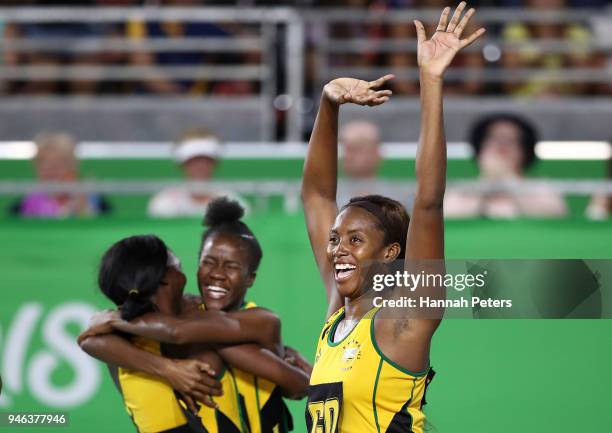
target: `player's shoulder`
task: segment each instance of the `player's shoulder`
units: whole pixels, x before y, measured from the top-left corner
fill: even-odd
[[[199,309],[203,306],[201,297],[199,295],[189,294],[184,294],[182,300],[182,311],[187,311],[195,309]]]
[[[345,307],[343,306],[341,307],[329,316],[329,317],[325,323],[326,326],[335,322],[338,317],[344,313]]]
[[[326,321],[323,326],[321,334],[323,336],[327,334],[331,329],[332,325],[338,320],[339,316],[343,314],[344,312],[344,306],[342,306],[332,314],[331,315]]]
[[[268,308],[261,306],[251,302],[246,303],[242,310],[243,311],[263,317],[278,318],[278,314],[272,310]]]
[[[238,312],[238,313],[247,314],[251,316],[266,322],[267,323],[272,323],[276,326],[280,326],[280,318],[278,314],[273,311],[269,309],[256,304],[253,302],[246,302]]]

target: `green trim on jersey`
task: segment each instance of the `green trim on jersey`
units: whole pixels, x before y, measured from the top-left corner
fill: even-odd
[[[373,390],[372,403],[375,422],[377,429],[378,433],[380,433],[380,426],[379,424],[377,411],[376,404],[376,396],[377,390],[380,374],[382,368],[383,360],[381,359],[378,367],[374,386]]]
[[[334,347],[338,346],[346,340],[355,330],[359,324],[361,320],[365,319],[368,313],[354,325],[352,329],[340,340],[337,342],[332,341],[335,334],[338,324],[344,319],[345,315],[344,306],[342,312],[334,320],[328,333],[327,341],[330,347]]]
[[[404,368],[387,357],[381,350],[378,345],[376,341],[375,334],[375,319],[376,315],[380,310],[379,308],[374,314],[371,320],[370,328],[371,340],[373,345],[376,351],[381,358],[389,364],[397,369],[402,372],[410,375],[416,377],[421,377],[427,375],[431,367],[427,367],[425,370],[418,372],[414,372]]]

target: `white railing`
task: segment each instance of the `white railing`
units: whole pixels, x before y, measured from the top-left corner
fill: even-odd
[[[76,155],[78,159],[172,159],[174,144],[169,142],[95,142],[83,141],[76,146]],[[307,151],[307,142],[266,143],[256,142],[228,142],[223,145],[220,155],[221,159],[250,159],[255,160],[304,159]],[[608,160],[612,158],[612,144],[605,141],[539,141],[535,147],[535,153],[540,160]],[[36,144],[31,141],[0,141],[0,160],[29,160],[36,156]],[[381,144],[380,153],[382,158],[388,160],[414,159],[417,154],[418,142],[389,142]],[[465,160],[473,157],[473,149],[468,142],[448,142],[447,147],[447,159],[452,160]],[[343,150],[340,146],[339,157],[343,157]]]
[[[152,195],[166,188],[183,188],[191,192],[209,194],[226,191],[253,198],[258,210],[264,210],[268,207],[270,198],[277,197],[282,198],[284,211],[291,213],[297,212],[300,208],[301,180],[277,180],[252,179],[248,180],[201,182],[164,181],[154,180],[114,181],[85,181],[70,183],[43,183],[28,181],[0,181],[0,196],[25,195],[34,192],[80,194],[94,193],[123,196],[144,195]],[[612,195],[612,180],[516,180],[505,182],[491,182],[471,179],[459,180],[455,179],[447,182],[447,192],[472,193],[500,193],[525,194],[542,191],[542,185],[546,184],[546,190],[568,196]],[[411,180],[392,181],[384,180],[365,182],[345,182],[341,180],[337,186],[347,197],[361,195],[365,190],[378,192],[386,196],[412,198],[416,191],[416,183]]]
[[[411,26],[414,19],[435,23],[440,13],[435,9],[397,9],[385,10],[262,8],[196,7],[192,8],[162,7],[93,8],[89,7],[17,7],[0,9],[0,21],[6,24],[53,23],[123,24],[135,21],[143,22],[180,21],[236,24],[252,31],[226,38],[203,37],[156,38],[136,40],[121,35],[47,38],[36,37],[4,38],[0,41],[0,53],[93,53],[114,52],[119,53],[200,51],[207,52],[260,53],[260,64],[169,66],[149,65],[91,66],[75,65],[58,67],[16,64],[5,64],[0,67],[0,80],[100,80],[139,81],[161,77],[177,80],[197,79],[258,82],[261,107],[256,114],[261,120],[261,140],[272,140],[277,126],[276,109],[286,110],[285,121],[286,141],[302,140],[304,129],[304,118],[312,115],[313,103],[304,99],[303,90],[308,79],[313,81],[316,90],[329,79],[339,75],[356,75],[368,79],[391,71],[401,79],[415,80],[419,74],[415,68],[337,66],[331,61],[338,55],[371,51],[382,53],[415,53],[416,41],[401,39],[332,38],[330,29],[339,23],[402,24]],[[480,8],[477,16],[480,23],[491,28],[506,23],[577,23],[588,27],[593,37],[578,42],[561,39],[531,40],[521,43],[505,41],[490,32],[485,42],[472,46],[470,50],[483,50],[484,45],[499,54],[528,48],[541,52],[565,54],[575,52],[612,54],[612,8],[601,10],[579,9],[543,10]],[[456,68],[449,71],[449,79],[458,81],[470,79],[486,83],[518,82],[534,79],[539,81],[606,84],[612,82],[612,70],[589,67],[566,67],[552,72],[536,68],[502,70],[492,62],[482,69]],[[305,51],[307,34],[316,60],[313,77],[305,76]],[[275,108],[273,102],[278,95],[285,95],[284,102]],[[277,74],[282,70],[283,80]]]
[[[84,66],[80,65],[58,66],[6,64],[0,67],[0,80],[41,81],[55,80],[144,81],[162,78],[173,80],[187,80],[250,81],[257,82],[260,89],[261,107],[256,114],[261,118],[261,140],[273,140],[276,127],[273,99],[280,93],[287,93],[291,101],[302,100],[303,78],[303,21],[296,11],[288,8],[178,8],[140,7],[136,8],[48,7],[18,7],[14,8],[0,8],[0,22],[7,24],[57,23],[122,24],[133,22],[186,21],[192,22],[227,23],[248,26],[251,34],[255,28],[257,34],[226,37],[198,37],[135,39],[124,37],[97,35],[82,37],[20,37],[12,39],[1,38],[0,49],[3,53],[91,53],[185,52],[194,51],[210,53],[259,52],[261,63],[254,65],[223,65],[207,64],[188,66],[131,65],[107,66]],[[289,139],[301,139],[302,119],[297,103],[287,107],[286,126]],[[277,64],[279,33],[280,26],[284,32],[287,42],[280,48],[286,61],[281,67],[285,67],[284,76],[291,77],[284,89],[280,87]]]

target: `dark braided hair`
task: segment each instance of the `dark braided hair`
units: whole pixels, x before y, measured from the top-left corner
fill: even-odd
[[[208,204],[203,223],[207,228],[202,236],[199,256],[201,257],[203,247],[207,239],[214,234],[226,234],[238,237],[247,246],[249,253],[249,272],[255,272],[259,266],[263,253],[260,245],[253,233],[245,223],[241,221],[244,215],[244,208],[236,201],[224,196],[214,199]]]
[[[373,219],[380,230],[384,232],[385,236],[384,241],[385,245],[389,245],[397,242],[400,246],[400,252],[397,259],[401,259],[405,258],[406,239],[410,218],[404,206],[399,202],[390,198],[379,195],[368,195],[351,198],[349,202],[340,209],[342,211],[350,207],[359,207],[367,211],[373,215]]]
[[[102,257],[98,277],[98,284],[101,291],[121,309],[121,315],[123,319],[130,320],[151,311],[155,311],[156,308],[151,299],[161,285],[167,269],[168,255],[168,250],[164,242],[154,235],[144,235],[125,238],[112,245]]]
[[[472,128],[469,139],[474,151],[475,156],[478,157],[482,149],[482,146],[488,135],[491,126],[498,122],[508,122],[519,128],[521,137],[520,143],[523,153],[522,168],[526,169],[532,166],[536,160],[535,147],[538,140],[537,132],[533,125],[523,118],[517,115],[508,113],[499,113],[490,115],[479,120]]]

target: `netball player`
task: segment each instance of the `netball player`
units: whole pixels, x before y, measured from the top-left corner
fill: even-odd
[[[430,342],[440,319],[390,317],[383,321],[365,294],[369,263],[389,263],[400,258],[408,268],[414,260],[444,258],[444,233],[442,209],[446,173],[446,145],[444,133],[442,99],[444,73],[457,53],[483,34],[484,28],[462,40],[462,33],[474,13],[472,8],[462,17],[466,4],[462,1],[449,21],[450,7],[443,10],[434,36],[427,41],[423,23],[415,21],[418,43],[421,97],[421,132],[416,162],[417,189],[410,222],[407,212],[400,203],[382,196],[354,197],[338,211],[336,206],[338,113],[340,105],[347,103],[372,106],[384,104],[392,93],[380,87],[393,76],[386,76],[372,82],[348,78],[335,79],[324,87],[318,114],[306,157],[302,193],[308,233],[317,264],[325,285],[329,304],[328,320],[319,338],[314,367],[311,377],[306,418],[309,431],[353,433],[394,432],[422,432],[424,423],[422,409],[426,385],[431,377],[429,362]]]
[[[275,342],[268,341],[268,331],[271,313],[244,301],[247,288],[253,283],[256,270],[262,255],[260,246],[248,227],[240,221],[244,211],[239,204],[225,199],[217,199],[211,203],[205,220],[209,228],[203,236],[198,277],[202,298],[184,297],[181,317],[177,319],[170,316],[150,315],[130,323],[120,320],[114,315],[99,316],[97,320],[111,324],[117,329],[162,341],[179,344],[209,342],[214,338],[220,340],[225,337],[210,337],[217,331],[210,328],[210,322],[216,320],[217,315],[241,318],[245,316],[259,322],[246,322],[252,329],[244,332],[256,333],[259,340],[254,341],[271,350],[265,350],[253,345],[217,348],[218,353],[230,364],[236,367],[223,377],[222,385],[226,379],[234,382],[235,388],[244,403],[243,412],[246,416],[240,421],[252,432],[288,431],[291,426],[290,416],[282,400],[282,396],[300,398],[305,394],[308,381],[309,366],[295,351],[290,352],[298,368],[288,364],[275,355],[281,355],[280,336],[277,326],[272,327]],[[219,401],[219,409],[228,413],[227,404]],[[103,359],[107,349],[97,351],[94,355]],[[90,330],[89,334],[103,332],[99,330]],[[204,418],[205,427],[210,428]],[[271,320],[276,326],[278,321]]]
[[[122,394],[126,408],[139,432],[192,432],[173,390],[189,392],[205,402],[207,395],[220,393],[219,384],[209,382],[209,387],[203,387],[200,383],[205,377],[202,372],[213,375],[214,371],[210,366],[199,361],[172,361],[167,358],[157,357],[153,354],[168,354],[168,349],[155,342],[136,338],[133,343],[144,350],[137,349],[117,336],[108,336],[103,339],[109,343],[111,348],[116,346],[122,350],[109,353],[105,360],[109,363],[109,369],[115,383]],[[100,290],[121,308],[121,314],[128,320],[153,310],[168,314],[176,314],[177,307],[180,303],[185,279],[175,258],[160,239],[154,236],[135,236],[118,241],[103,256],[98,279]],[[93,339],[83,335],[80,339],[83,347],[91,346]],[[142,369],[146,374],[133,374],[132,369]],[[169,383],[158,380],[153,376],[163,376]],[[185,369],[189,364],[197,369],[190,371]],[[114,365],[124,367],[118,369]]]

